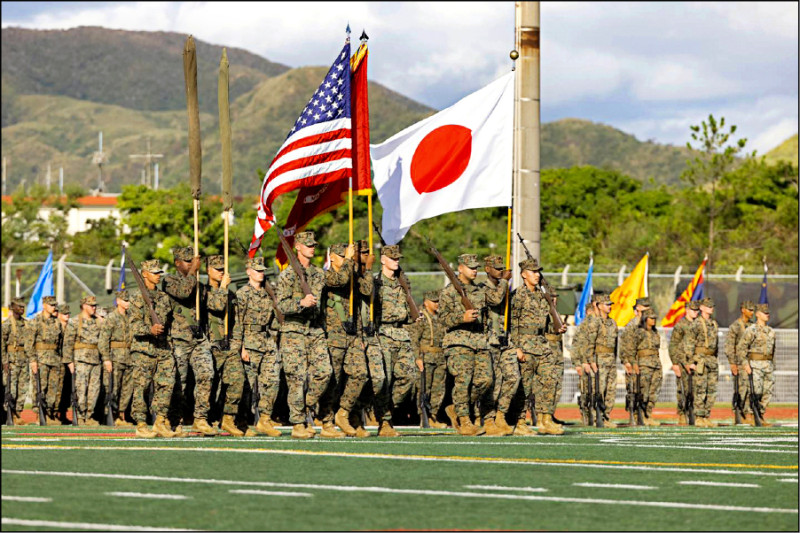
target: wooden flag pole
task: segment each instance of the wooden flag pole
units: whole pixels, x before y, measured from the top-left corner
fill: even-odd
[[[353,179],[351,174],[349,181],[348,201],[349,205],[349,244],[352,248],[354,241],[354,227],[353,204]],[[349,311],[349,317],[352,319],[354,315],[354,279],[353,272],[351,272],[350,279]],[[360,258],[357,257],[354,259],[359,262]]]
[[[224,275],[229,276],[229,221],[232,208],[232,198],[231,193],[232,179],[231,131],[230,124],[229,101],[229,64],[226,49],[223,47],[218,80],[218,102],[220,135],[222,158],[222,185],[224,228]],[[225,305],[224,334],[227,339],[229,329],[229,305]]]
[[[511,247],[512,239],[511,235],[512,227],[512,208],[510,205],[508,209],[507,234],[507,241],[505,265],[507,271],[510,269],[511,261]],[[506,292],[504,316],[504,331],[507,335],[508,329],[509,315],[510,283]]]
[[[197,83],[196,47],[193,37],[189,36],[186,41],[183,53],[184,72],[186,92],[188,121],[188,132],[189,166],[193,200],[194,224],[194,256],[199,258],[199,200],[201,193],[201,148],[199,110]],[[199,268],[195,276],[197,281],[195,317],[199,324],[200,318],[200,297]]]
[[[199,200],[195,197],[193,200],[194,222],[194,256],[199,257]],[[199,277],[200,279],[199,268],[196,274],[197,285],[196,294],[196,307],[195,311],[196,317],[195,317],[198,322],[200,321],[200,284]]]
[[[371,188],[368,197],[367,195],[368,207],[368,239],[369,255],[373,255],[373,217],[372,194]],[[369,314],[369,322],[371,325],[374,321],[374,290],[370,297]],[[371,273],[367,274],[371,276]]]

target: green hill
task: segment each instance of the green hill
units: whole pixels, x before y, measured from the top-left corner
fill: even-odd
[[[798,165],[798,134],[795,134],[786,140],[778,146],[765,154],[766,160],[771,163],[776,163],[779,161],[787,161],[796,166]]]

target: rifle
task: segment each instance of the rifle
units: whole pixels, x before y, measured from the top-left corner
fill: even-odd
[[[164,325],[156,313],[149,291],[146,286],[138,267],[135,262],[132,256],[128,252],[126,259],[126,264],[134,278],[139,289],[153,325]]]
[[[592,388],[592,381],[591,376],[587,374],[587,396],[584,400],[584,406],[587,413],[587,421],[589,426],[592,426],[594,423],[594,414],[592,408],[592,401],[593,397]]]
[[[15,406],[15,400],[11,391],[11,374],[10,363],[7,363],[6,376],[6,383],[4,395],[6,405],[5,408],[6,420],[5,425],[14,426]]]
[[[688,390],[685,397],[685,410],[687,417],[689,425],[694,426],[695,424],[694,402],[693,391],[693,376],[692,372],[687,369],[688,385]]]
[[[75,373],[71,371],[71,390],[70,397],[72,413],[72,426],[78,426],[78,403],[76,390],[75,379]]]
[[[106,411],[105,415],[106,421],[106,425],[113,427],[115,423],[114,408],[115,410],[114,385],[114,372],[112,366],[112,371],[108,373],[109,379],[109,384],[108,389],[106,392]]]
[[[595,373],[594,377],[595,383],[595,388],[593,400],[594,400],[595,418],[595,424],[599,429],[604,427],[603,419],[604,421],[606,407],[603,395],[600,392],[599,364],[598,369]]]
[[[42,392],[41,381],[41,368],[37,368],[36,377],[36,385],[37,389],[36,394],[36,401],[38,410],[39,424],[41,426],[46,426],[47,424],[45,412],[45,400]]]
[[[543,275],[540,271],[540,279],[539,286],[549,306],[550,315],[553,321],[556,330],[560,330],[565,326],[557,310],[553,301],[554,296],[552,294],[548,283],[547,285]],[[521,235],[517,231],[517,236],[525,251],[527,259],[534,259]]]
[[[302,290],[306,296],[311,295],[312,292],[306,280],[303,268],[298,259],[296,254],[292,252],[291,248],[282,231],[276,224],[275,224],[276,232],[283,247],[291,266],[298,278]]]
[[[676,376],[676,380],[680,391],[680,397],[678,401],[678,410],[681,412],[686,413],[686,393],[683,382],[682,378]]]
[[[419,309],[411,294],[410,287],[407,279],[402,268],[398,265],[396,273],[396,277],[404,292],[412,321],[416,321],[420,315]],[[382,246],[387,246],[375,222],[373,222],[373,226],[380,240]]]
[[[537,426],[538,422],[535,410],[535,396],[532,391],[531,394],[527,397],[527,401],[528,407],[531,413],[531,423],[533,426]]]
[[[264,288],[272,300],[274,312],[278,323],[282,325],[284,323],[285,317],[278,307],[277,297],[272,286],[271,285],[268,280],[264,279]],[[246,256],[248,256],[248,252],[247,248],[243,245],[238,237],[234,238]]]
[[[742,410],[743,412],[744,403],[739,392],[739,378],[738,374],[733,376],[734,383],[733,384],[734,389],[733,393],[732,404],[733,409],[735,418],[735,424],[741,424],[743,421],[743,417]]]
[[[428,414],[431,408],[429,401],[426,394],[426,373],[424,365],[420,375],[420,389],[418,397],[418,407],[420,414],[422,426],[424,428],[430,428],[429,418]]]
[[[626,391],[625,408],[629,415],[629,426],[635,426],[634,412],[636,409],[636,395],[632,379],[626,379]]]
[[[756,426],[761,427],[763,419],[760,410],[760,405],[761,395],[755,395],[754,383],[752,373],[748,374],[750,394],[749,396],[750,398],[749,402],[753,412],[754,420]]]
[[[644,425],[645,412],[644,400],[643,395],[641,389],[640,377],[640,373],[636,373],[635,394],[635,403],[634,403],[638,425]]]
[[[437,260],[451,283],[459,295],[461,299],[462,304],[467,311],[476,309],[469,299],[462,284],[453,270],[433,244],[429,237],[428,240],[429,249],[432,254]]]
[[[253,387],[251,391],[251,411],[254,415],[256,423],[260,420],[259,404],[260,398],[260,393],[258,385],[258,369],[255,369],[255,376],[254,383]],[[252,370],[252,363],[248,363],[251,367]]]

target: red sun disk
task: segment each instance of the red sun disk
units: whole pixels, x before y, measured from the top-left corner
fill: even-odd
[[[454,125],[445,125],[434,129],[423,138],[416,149],[412,158],[410,169],[411,179],[415,189],[420,194],[433,192],[445,188],[459,179],[468,166],[471,157],[472,133],[470,129],[462,126]]]

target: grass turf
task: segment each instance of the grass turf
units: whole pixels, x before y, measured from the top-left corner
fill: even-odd
[[[445,431],[404,430],[401,439],[321,440],[202,438],[140,440],[129,438],[132,430],[101,428],[42,428],[29,426],[2,430],[2,518],[155,527],[230,530],[456,529],[683,530],[796,530],[798,526],[797,427],[725,427],[710,429],[678,427],[602,429],[569,427],[563,437],[461,437]],[[112,496],[110,492],[184,495],[188,500],[165,500]],[[122,475],[129,478],[34,475],[30,471]],[[52,498],[52,502],[36,503],[7,500],[7,496]],[[686,485],[682,481],[754,485],[758,487]],[[296,493],[290,494],[236,494],[232,490]],[[640,487],[575,486],[579,483]],[[27,529],[5,523],[3,529]]]

